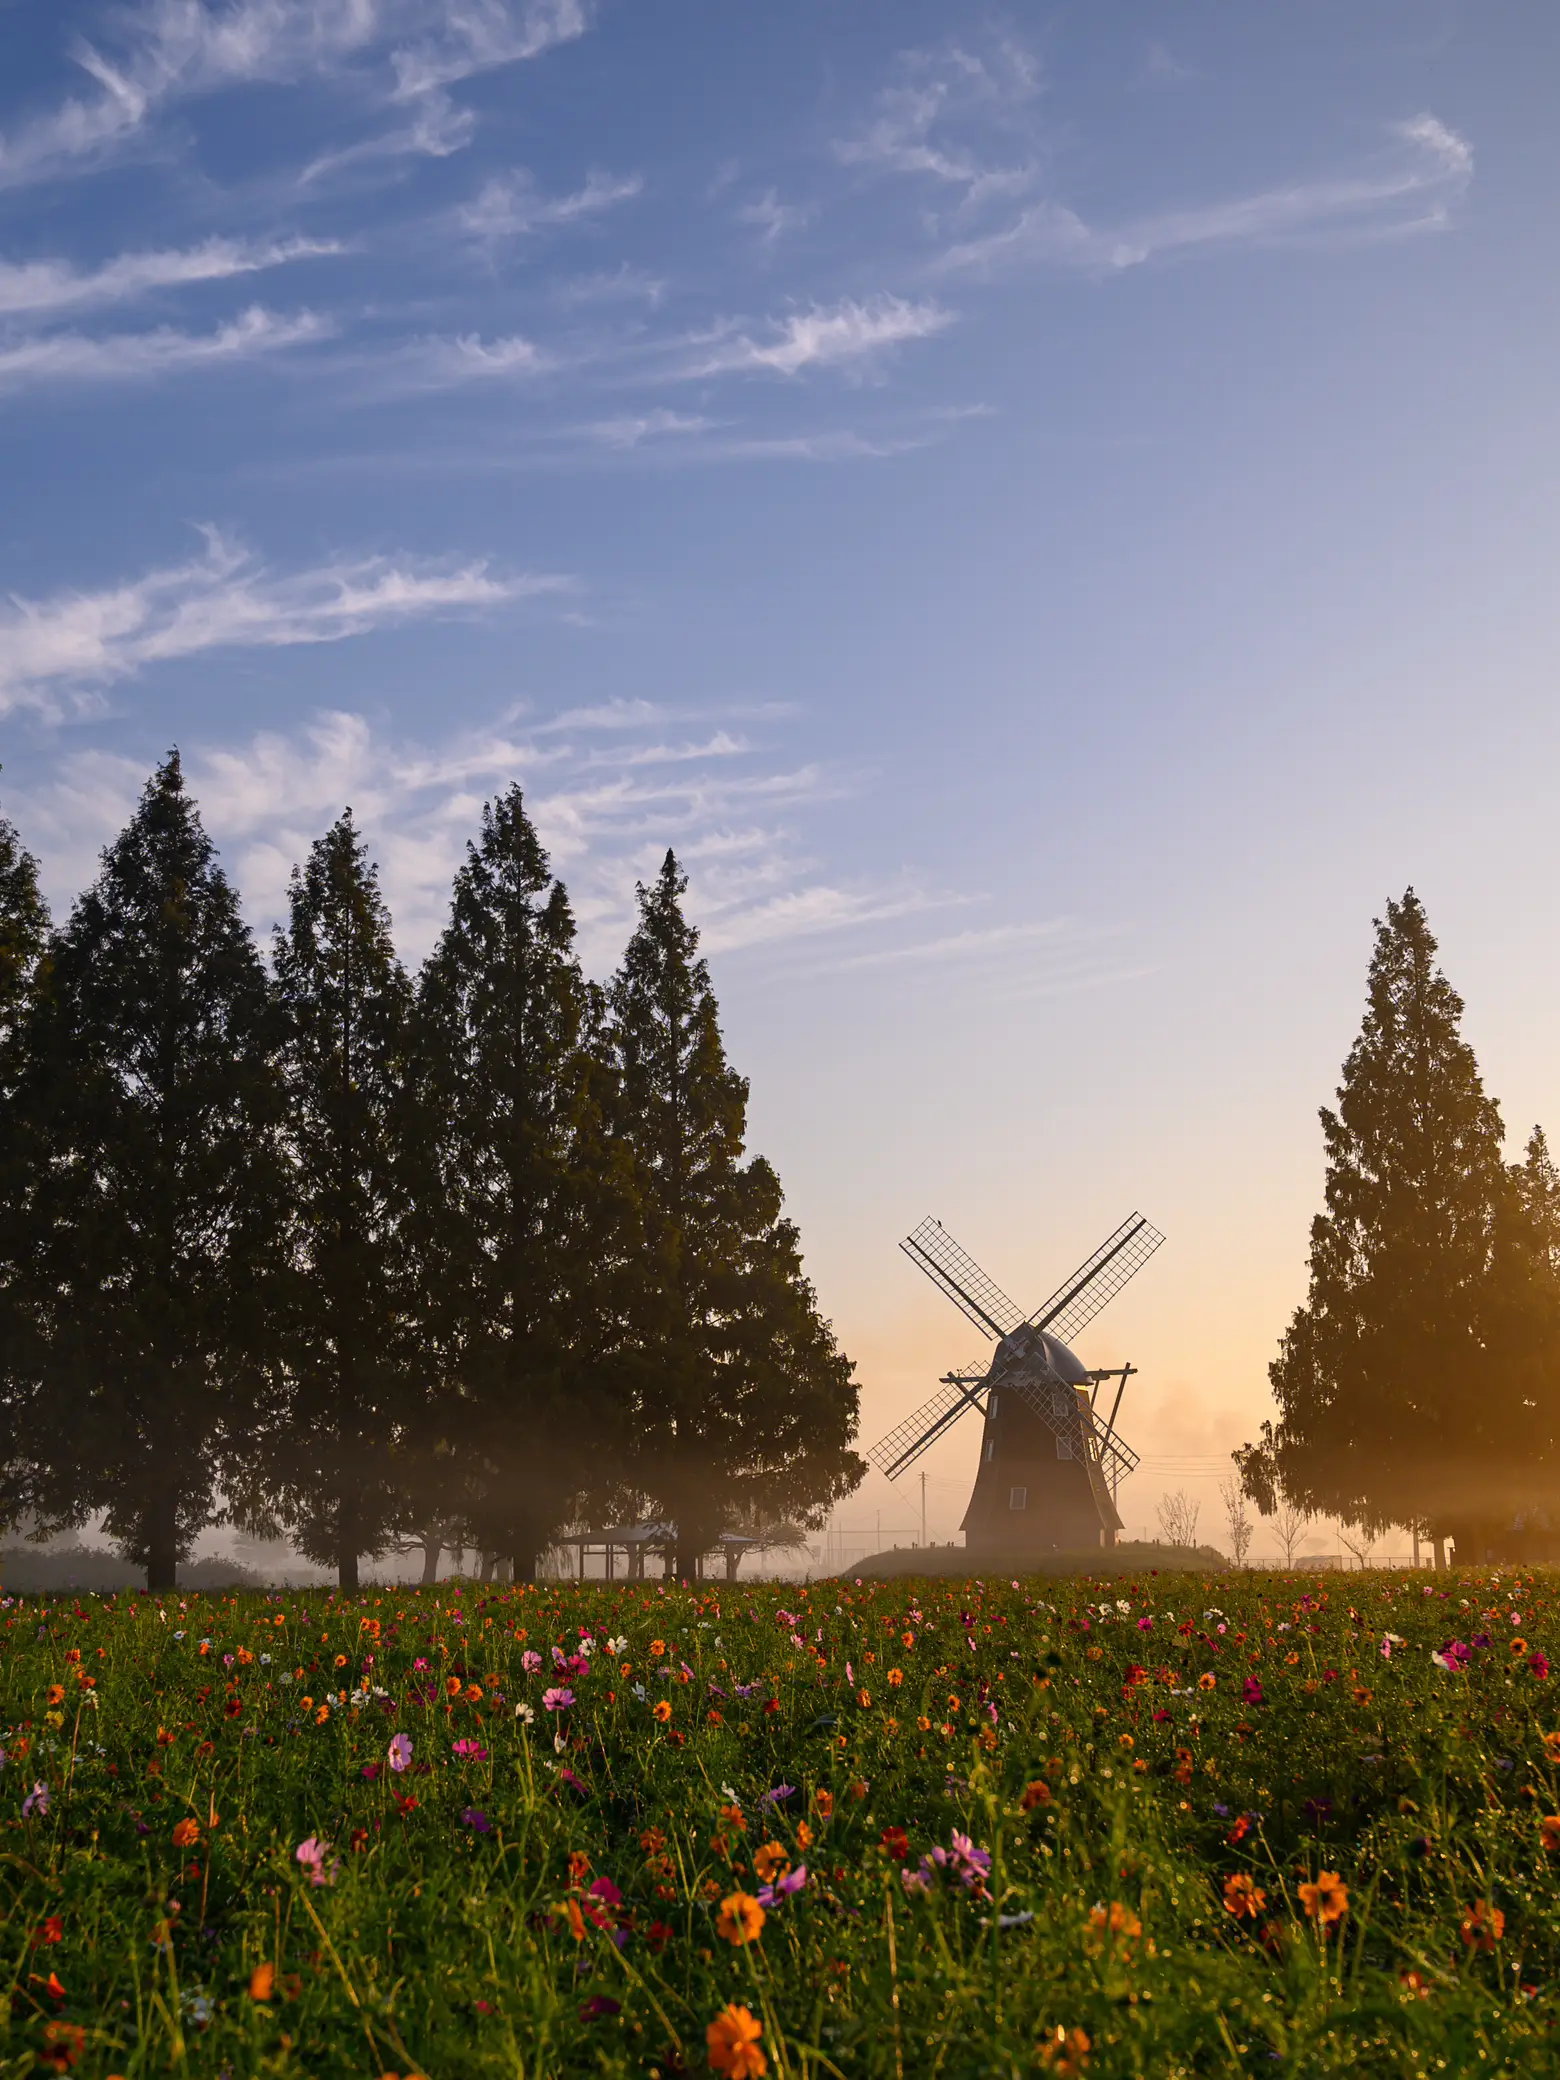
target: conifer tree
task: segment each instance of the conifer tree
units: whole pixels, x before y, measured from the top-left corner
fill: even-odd
[[[1418,1519],[1471,1549],[1510,1497],[1536,1439],[1523,1391],[1523,1302],[1498,1300],[1495,1273],[1516,1197],[1502,1157],[1502,1123],[1461,1030],[1462,1002],[1436,964],[1436,946],[1422,905],[1411,888],[1377,925],[1363,1028],[1345,1063],[1336,1111],[1321,1111],[1327,1159],[1325,1210],[1312,1224],[1309,1290],[1269,1371],[1280,1413],[1241,1458],[1249,1493],[1268,1508],[1278,1492],[1299,1506],[1374,1529]]]
[[[435,1411],[435,1428],[456,1448],[424,1466],[446,1468],[445,1508],[465,1521],[480,1550],[512,1560],[516,1579],[531,1578],[540,1554],[571,1515],[578,1495],[622,1449],[625,1313],[622,1294],[633,1214],[625,1167],[602,1133],[598,1088],[602,1073],[589,1045],[593,1005],[574,952],[574,916],[515,787],[484,807],[481,833],[455,878],[449,923],[426,966],[419,989],[418,1098],[426,1149],[419,1221],[422,1289],[447,1397]]]
[[[270,1465],[300,1548],[311,1560],[335,1567],[342,1588],[357,1588],[359,1555],[381,1556],[396,1516],[393,1452],[404,1419],[410,1354],[405,1260],[406,1175],[399,1148],[412,992],[395,950],[377,876],[348,809],[291,877],[288,927],[276,934],[272,964],[285,1035],[290,1259],[296,1277],[288,1320],[289,1418],[276,1434]]]
[[[24,1102],[26,1033],[50,920],[38,886],[36,863],[9,820],[0,815],[0,1426],[8,1426],[10,1444],[16,1441],[15,1419],[30,1401],[38,1359],[28,1302],[29,1266],[36,1236],[31,1183],[36,1163],[36,1136],[29,1133],[28,1109]],[[13,1521],[19,1512],[12,1480],[26,1478],[23,1467],[13,1467],[9,1446],[0,1446],[0,1523]]]
[[[104,854],[101,873],[51,942],[28,1051],[31,1092],[48,1150],[34,1183],[38,1246],[30,1297],[44,1352],[24,1406],[11,1409],[28,1504],[43,1525],[78,1525],[99,1508],[123,1552],[146,1567],[150,1588],[173,1587],[178,1560],[217,1513],[224,1472],[235,1478],[266,1412],[269,1291],[279,1264],[280,1163],[276,1017],[264,969],[186,790],[176,750],[153,775],[127,828]]]
[[[783,1217],[780,1181],[764,1158],[744,1161],[748,1086],[726,1059],[709,971],[681,906],[687,882],[670,850],[652,887],[639,886],[639,920],[610,991],[610,1035],[619,1078],[617,1125],[633,1156],[645,1241],[638,1263],[642,1378],[635,1438],[639,1483],[678,1527],[676,1573],[691,1576],[700,1555],[745,1505],[810,1518],[858,1483],[864,1468],[849,1448],[857,1416],[857,1388],[802,1269],[797,1230]]]

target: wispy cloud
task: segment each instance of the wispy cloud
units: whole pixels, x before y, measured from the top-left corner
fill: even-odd
[[[243,83],[284,83],[336,74],[348,67],[383,62],[383,98],[412,104],[430,101],[455,81],[537,56],[584,33],[589,21],[583,0],[142,0],[121,10],[112,47],[81,42],[74,54],[96,91],[76,96],[0,138],[0,184],[13,185],[99,166],[133,143],[164,107]]]
[[[124,254],[84,271],[59,258],[16,263],[0,260],[0,316],[38,316],[126,302],[153,291],[231,279],[305,259],[337,255],[344,250],[339,242],[297,238],[260,244],[215,237],[194,247]]]
[[[1354,174],[1322,178],[1191,208],[1154,213],[1109,230],[1091,226],[1073,210],[1051,201],[1034,204],[1001,230],[952,245],[942,257],[943,267],[987,274],[1039,263],[1069,266],[1105,273],[1133,267],[1161,254],[1200,248],[1280,242],[1319,236],[1381,236],[1444,228],[1451,220],[1452,205],[1473,178],[1474,154],[1467,141],[1431,114],[1424,114],[1393,127],[1390,144],[1374,166]]]
[[[491,179],[461,212],[463,227],[475,237],[488,240],[517,237],[543,229],[567,225],[598,214],[640,196],[645,183],[640,175],[617,178],[593,169],[576,192],[553,196],[542,194],[530,172],[522,170],[508,176]]]
[[[415,342],[384,369],[389,383],[440,388],[468,383],[527,378],[544,373],[554,365],[551,355],[521,334],[485,340],[477,334]]]
[[[770,373],[791,376],[813,367],[837,366],[880,356],[903,344],[935,336],[953,322],[953,313],[933,301],[911,302],[891,294],[862,301],[847,299],[832,306],[817,306],[776,319],[758,334],[736,324],[688,339],[686,356],[675,373],[690,380],[732,373]]]
[[[983,155],[992,142],[993,125],[1011,129],[1015,116],[1040,93],[1041,75],[1033,56],[1014,39],[998,37],[979,50],[962,41],[936,49],[904,51],[897,62],[893,81],[877,98],[870,118],[856,133],[835,143],[838,160],[877,172],[922,177],[959,192],[959,207],[969,212],[994,199],[1018,195],[1033,185],[1037,169],[1026,137],[1024,158],[1012,165],[990,164]]]
[[[588,968],[602,974],[617,960],[631,924],[635,881],[652,879],[667,846],[675,847],[691,878],[690,910],[711,952],[764,951],[875,929],[948,904],[909,882],[843,885],[818,869],[797,826],[849,790],[845,778],[736,731],[710,710],[690,736],[673,731],[662,707],[630,698],[531,722],[520,712],[428,742],[396,738],[358,713],[325,712],[297,729],[261,731],[238,740],[183,743],[186,770],[205,819],[233,871],[253,922],[263,927],[282,912],[290,867],[349,801],[380,863],[401,946],[413,957],[427,951],[445,918],[450,881],[487,796],[518,781],[557,870],[569,881]],[[52,892],[65,898],[89,877],[96,852],[127,814],[145,777],[142,761],[83,747],[57,760],[47,781],[14,807],[43,856]]]
[[[332,321],[308,311],[285,317],[255,305],[230,322],[202,335],[164,327],[145,332],[92,337],[73,332],[45,334],[0,346],[0,390],[50,383],[97,383],[143,380],[203,366],[253,360],[332,336]]]
[[[755,200],[739,207],[736,212],[737,220],[755,228],[764,244],[773,245],[783,236],[805,227],[814,211],[807,205],[782,203],[772,187]]]
[[[586,438],[607,449],[621,451],[636,448],[648,441],[689,438],[707,433],[721,423],[699,415],[683,414],[668,410],[649,410],[638,414],[627,414],[588,423],[579,430]]]
[[[0,607],[0,713],[25,708],[56,716],[75,710],[98,689],[136,675],[151,666],[214,651],[330,643],[386,626],[445,613],[495,608],[538,593],[566,590],[570,581],[558,576],[494,573],[484,561],[459,565],[380,557],[334,562],[279,575],[213,530],[206,530],[204,555],[99,592],[68,592],[38,601],[13,596]]]

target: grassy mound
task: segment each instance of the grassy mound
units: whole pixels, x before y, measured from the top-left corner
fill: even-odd
[[[1112,1548],[1050,1555],[1038,1563],[1033,1555],[975,1554],[962,1547],[942,1546],[887,1550],[841,1572],[840,1580],[972,1579],[989,1580],[1037,1575],[1048,1577],[1079,1576],[1101,1579],[1151,1572],[1211,1573],[1224,1570],[1229,1563],[1215,1548],[1176,1549],[1147,1542],[1127,1542]]]

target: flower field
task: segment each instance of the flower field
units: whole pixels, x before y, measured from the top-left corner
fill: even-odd
[[[1560,2069],[1560,1701],[1545,1653],[1553,1631],[1550,1577],[1508,1573],[953,1582],[538,1586],[231,1597],[4,1599],[0,1606],[0,1948],[10,1999],[0,2018],[0,2073],[429,2076],[620,2074],[826,2075],[1529,2074]]]

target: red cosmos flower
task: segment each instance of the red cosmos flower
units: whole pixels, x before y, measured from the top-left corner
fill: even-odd
[[[34,1935],[32,1941],[33,1947],[56,1944],[63,1939],[63,1922],[60,1916],[54,1915],[46,1918]]]
[[[910,1851],[907,1831],[902,1826],[890,1826],[883,1830],[880,1839],[880,1846],[892,1860],[902,1865],[908,1861]]]

